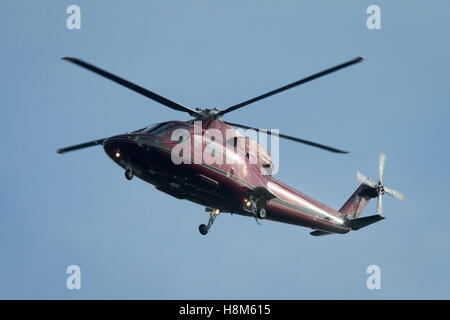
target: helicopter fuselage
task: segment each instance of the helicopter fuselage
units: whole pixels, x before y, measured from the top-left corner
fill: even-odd
[[[245,142],[256,143],[240,135],[236,130],[220,121],[212,119],[200,121],[201,129],[193,122],[170,121],[142,130],[107,138],[103,143],[104,150],[112,160],[141,179],[153,185],[159,190],[179,199],[185,199],[206,207],[215,212],[224,212],[259,218],[255,210],[265,209],[264,219],[287,223],[333,233],[346,233],[351,229],[345,224],[341,213],[307,196],[275,179],[266,171],[271,169],[270,154],[260,146],[255,155],[249,155],[249,149]],[[204,158],[211,141],[215,141],[215,153],[219,149],[221,155],[231,161],[212,161]],[[205,130],[211,130],[212,128],[223,134],[224,140],[220,142],[208,136]],[[187,130],[188,135],[183,142],[174,135],[177,129]],[[183,144],[192,147],[180,155],[179,148]],[[202,156],[200,160],[195,159],[196,152]],[[245,141],[243,146],[236,146],[241,141]],[[179,163],[181,158],[190,160]],[[233,156],[225,157],[225,153]],[[200,147],[200,153],[195,147]]]

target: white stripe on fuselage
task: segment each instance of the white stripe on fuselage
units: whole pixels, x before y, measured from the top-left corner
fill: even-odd
[[[267,187],[268,185],[268,189],[276,194],[277,193],[281,194],[287,197],[295,202],[304,208],[307,208],[315,212],[320,215],[329,217],[333,220],[338,223],[343,224],[343,219],[339,218],[334,215],[329,213],[297,195],[296,195],[292,193],[280,186],[274,183],[270,182],[268,182]]]

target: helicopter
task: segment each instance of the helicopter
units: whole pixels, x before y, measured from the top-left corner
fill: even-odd
[[[224,109],[199,107],[192,109],[77,58],[63,57],[62,59],[100,75],[172,109],[186,113],[193,118],[187,121],[170,121],[153,124],[140,129],[63,148],[56,150],[60,154],[95,146],[102,146],[109,158],[124,169],[125,179],[132,180],[135,176],[153,185],[160,191],[179,199],[187,200],[205,207],[205,211],[209,213],[208,223],[199,225],[199,231],[203,236],[209,232],[215,220],[220,213],[237,214],[254,218],[258,224],[263,219],[309,228],[313,230],[310,234],[316,236],[347,233],[352,230],[357,230],[384,219],[382,212],[382,197],[385,193],[403,201],[404,195],[383,185],[383,176],[385,155],[380,153],[378,180],[373,180],[358,172],[355,177],[361,184],[339,210],[335,210],[287,185],[273,177],[274,166],[271,155],[266,149],[253,139],[241,135],[235,128],[248,130],[304,144],[331,152],[344,154],[349,152],[319,143],[282,134],[274,130],[269,131],[223,120],[223,116],[229,113],[261,100],[331,73],[361,62],[364,58],[358,57],[266,93]],[[372,197],[377,199],[377,214],[364,217],[359,217]],[[224,154],[233,161],[205,161],[202,154],[208,154],[214,158],[213,152]]]

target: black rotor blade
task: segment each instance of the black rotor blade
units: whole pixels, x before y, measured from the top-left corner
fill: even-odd
[[[62,154],[68,152],[77,150],[93,146],[98,145],[102,145],[104,141],[107,138],[102,138],[104,139],[100,139],[84,143],[71,146],[64,148],[58,149],[57,152],[58,154]]]
[[[145,96],[166,106],[172,109],[189,113],[192,116],[197,116],[198,114],[193,110],[178,103],[168,99],[151,91],[117,76],[110,73],[95,66],[76,58],[65,57],[61,58],[77,65],[87,69],[100,75],[111,80],[132,90]]]
[[[263,130],[244,125],[224,121],[224,123],[233,126],[245,129],[252,129],[256,131],[265,133],[269,135],[279,136],[279,137],[304,144],[319,148],[336,153],[340,153],[345,154],[349,152],[341,150],[331,147],[314,142],[286,135],[273,132],[267,130]]]
[[[269,92],[246,101],[240,103],[230,107],[222,111],[218,112],[219,115],[223,115],[230,112],[248,105],[276,94],[289,89],[310,81],[323,76],[344,68],[350,66],[354,64],[362,61],[364,59],[361,57],[357,57],[357,58],[331,68],[325,70],[315,74],[282,87]]]

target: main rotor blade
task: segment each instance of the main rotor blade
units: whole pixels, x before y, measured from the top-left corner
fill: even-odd
[[[384,169],[385,159],[386,158],[385,154],[381,153],[379,159],[379,182],[382,183]]]
[[[376,188],[377,187],[377,183],[373,181],[358,171],[356,173],[356,179],[362,183],[372,188]]]
[[[386,193],[402,201],[404,201],[404,195],[402,193],[395,191],[397,190],[390,189],[386,187],[384,189]]]
[[[192,116],[198,116],[198,113],[193,110],[178,103],[168,99],[151,91],[117,76],[110,73],[95,66],[76,58],[66,57],[61,58],[73,63],[81,67],[85,68],[102,76],[111,80],[132,90],[145,96],[166,106],[172,109],[189,113]]]
[[[224,121],[224,123],[233,126],[245,129],[251,129],[260,132],[266,133],[267,135],[271,135],[278,136],[282,138],[301,143],[333,152],[338,153],[349,153],[346,151],[344,151],[324,145],[310,141],[302,139],[297,138],[290,136],[269,131],[264,130],[235,123]]]
[[[58,154],[62,154],[68,152],[77,150],[93,146],[98,145],[102,145],[104,141],[107,138],[102,138],[104,139],[100,139],[84,143],[71,146],[64,148],[58,149],[57,152]]]
[[[289,84],[282,87],[261,95],[246,101],[240,103],[230,107],[222,111],[218,112],[219,115],[223,115],[230,112],[243,107],[250,104],[266,98],[289,89],[310,81],[323,76],[344,68],[360,62],[364,59],[361,57],[356,58],[344,63],[312,75],[305,78]]]

